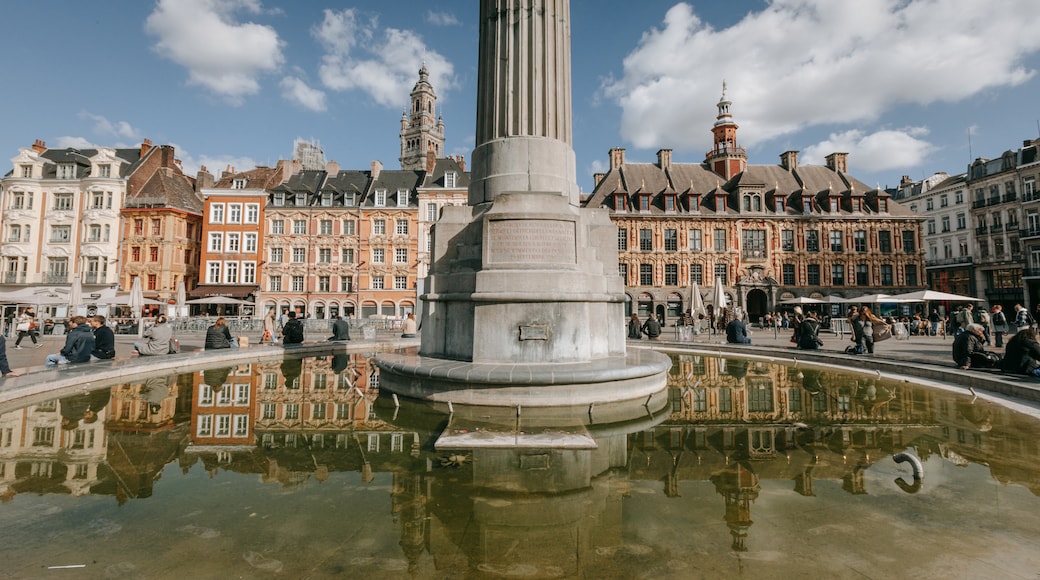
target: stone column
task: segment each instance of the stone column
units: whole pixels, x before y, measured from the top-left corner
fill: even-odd
[[[572,141],[571,114],[570,21],[569,0],[481,0],[476,135],[476,145],[472,159],[472,179],[469,191],[469,205],[477,205],[492,201],[500,192],[552,192],[567,198],[571,205],[578,206],[579,198]]]

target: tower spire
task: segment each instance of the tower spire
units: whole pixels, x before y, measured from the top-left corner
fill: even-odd
[[[436,157],[444,157],[444,128],[443,121],[437,117],[436,106],[437,96],[429,80],[429,71],[424,60],[418,72],[418,79],[410,94],[410,107],[402,114],[400,137],[400,163],[403,170],[425,170],[427,162],[427,154],[432,151]]]
[[[717,118],[712,128],[713,138],[713,148],[706,156],[705,162],[711,167],[713,171],[728,180],[746,169],[747,160],[746,151],[737,145],[737,132],[738,126],[733,120],[730,107],[733,103],[726,98],[727,84],[723,79],[722,88],[722,94],[717,104]]]

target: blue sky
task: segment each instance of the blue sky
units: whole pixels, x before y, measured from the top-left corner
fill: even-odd
[[[674,161],[700,162],[711,144],[710,130],[724,79],[750,163],[771,164],[786,150],[800,150],[800,163],[821,163],[828,152],[848,151],[850,173],[868,183],[895,186],[903,174],[919,180],[939,171],[962,173],[973,157],[994,157],[1040,135],[1040,33],[1040,11],[1033,0],[792,0],[670,1],[572,0],[573,124],[580,187],[590,192],[593,172],[605,169],[610,147],[626,147],[628,161],[653,161],[658,148],[672,148]],[[376,158],[389,168],[397,167],[399,121],[422,62],[429,67],[446,127],[448,153],[470,156],[474,143],[478,2],[224,0],[72,1],[7,3],[4,8],[5,32],[0,38],[6,59],[0,144],[9,159],[40,138],[50,147],[135,146],[144,138],[175,146],[187,172],[205,164],[214,173],[230,165],[241,171],[289,157],[296,137],[319,140],[327,156],[345,168],[364,169]]]

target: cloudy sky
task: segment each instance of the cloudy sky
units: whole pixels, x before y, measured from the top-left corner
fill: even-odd
[[[572,0],[574,132],[580,187],[589,192],[594,172],[604,170],[610,147],[626,147],[629,161],[653,161],[658,148],[671,148],[675,161],[700,162],[711,144],[710,129],[724,82],[750,163],[773,164],[785,150],[799,150],[801,163],[821,163],[828,152],[848,151],[850,172],[867,183],[895,186],[903,174],[919,180],[939,171],[959,174],[974,157],[994,157],[1040,135],[1040,33],[1040,11],[1033,0],[788,0],[674,1]],[[290,156],[294,138],[318,140],[329,158],[348,168],[366,169],[372,159],[397,168],[399,121],[422,62],[429,68],[447,129],[447,152],[469,156],[474,145],[477,17],[477,2],[225,0],[71,1],[9,3],[3,10],[8,25],[0,39],[6,59],[0,144],[9,159],[40,138],[50,147],[135,146],[144,138],[174,146],[188,171],[270,165]]]

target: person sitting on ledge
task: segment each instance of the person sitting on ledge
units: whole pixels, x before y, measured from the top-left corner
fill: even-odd
[[[133,346],[136,352],[142,356],[153,356],[170,354],[170,343],[173,336],[172,328],[166,323],[167,319],[165,315],[158,315],[153,326],[143,332],[144,342],[134,342]]]
[[[1008,342],[1001,367],[1005,372],[1040,377],[1040,342],[1037,331],[1032,328],[1027,328],[1017,332]]]
[[[302,322],[298,319],[296,311],[289,311],[287,314],[288,319],[283,326],[282,335],[283,345],[297,345],[304,343],[304,328]]]
[[[813,350],[818,349],[822,346],[822,342],[819,338],[820,323],[815,312],[809,312],[801,322],[796,330],[797,342],[797,348],[802,349]]]
[[[95,339],[85,317],[81,316],[73,316],[69,321],[69,332],[64,346],[59,353],[48,355],[45,361],[45,365],[50,367],[72,363],[79,363],[88,362],[95,347]]]
[[[401,338],[415,338],[417,335],[417,328],[414,313],[409,312],[406,317],[402,325],[402,331]]]
[[[205,341],[205,350],[218,349],[225,349],[237,347],[237,341],[232,337],[224,317],[219,317],[207,331]]]
[[[349,322],[341,317],[342,316],[336,315],[332,327],[333,335],[327,339],[330,341],[351,341],[349,327]]]
[[[102,315],[97,315],[89,319],[89,324],[93,331],[95,342],[95,347],[91,353],[91,360],[113,359],[116,355],[115,346],[115,339],[113,330],[106,323],[106,318]]]
[[[983,327],[976,323],[969,323],[958,336],[954,339],[952,347],[952,355],[955,363],[960,369],[979,368],[989,368],[994,366],[994,353],[985,352],[985,336]]]
[[[727,342],[731,344],[751,344],[751,340],[747,334],[747,325],[739,318],[735,318],[728,323],[726,328]]]

